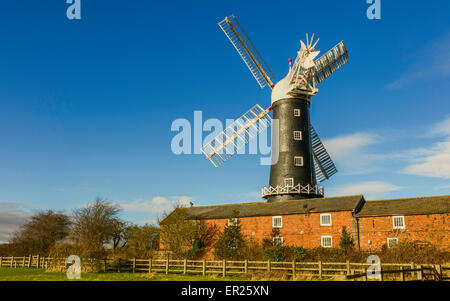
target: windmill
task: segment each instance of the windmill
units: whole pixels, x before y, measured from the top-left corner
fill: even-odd
[[[262,189],[262,197],[271,202],[299,198],[306,198],[323,197],[324,193],[323,188],[317,184],[329,178],[338,171],[316,132],[311,124],[309,110],[312,98],[318,91],[316,86],[345,64],[348,60],[348,54],[343,40],[326,53],[316,60],[319,53],[315,48],[319,40],[314,41],[314,34],[309,38],[306,34],[306,44],[300,40],[301,47],[293,64],[289,58],[289,73],[274,85],[275,77],[235,17],[231,15],[218,23],[221,28],[238,52],[262,89],[267,85],[272,89],[271,100],[271,106],[265,110],[257,104],[228,127],[224,131],[202,147],[203,153],[217,168],[251,140],[271,125],[272,121],[269,112],[273,110],[273,119],[279,119],[279,131],[273,131],[272,137],[277,136],[279,141],[278,145],[272,144],[272,154],[274,154],[274,148],[278,147],[278,160],[271,165],[269,186]]]

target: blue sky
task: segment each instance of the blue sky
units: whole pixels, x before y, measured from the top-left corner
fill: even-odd
[[[124,207],[123,217],[137,223],[151,222],[178,201],[204,205],[259,201],[258,191],[268,183],[269,167],[259,165],[260,155],[242,155],[234,157],[217,170],[200,155],[173,155],[170,142],[177,132],[171,131],[171,124],[177,117],[193,121],[194,111],[202,111],[203,120],[237,118],[255,104],[269,106],[270,89],[261,90],[217,24],[227,15],[235,14],[279,81],[288,71],[287,58],[294,58],[305,33],[315,33],[321,40],[316,47],[323,53],[343,39],[349,51],[350,62],[319,86],[319,94],[312,99],[311,119],[340,172],[323,184],[327,195],[363,194],[369,199],[450,194],[450,30],[448,18],[449,1],[381,1],[381,20],[368,20],[366,0],[336,1],[185,1],[156,2],[150,1],[82,0],[82,20],[69,20],[66,16],[67,5],[64,0],[50,1],[2,1],[0,17],[0,241],[7,239],[7,235],[30,214],[40,209],[58,209],[70,213],[72,208],[88,203],[101,196]]]

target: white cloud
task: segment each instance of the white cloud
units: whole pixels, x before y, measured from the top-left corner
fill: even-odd
[[[424,148],[413,150],[411,152],[413,158],[410,160],[409,165],[400,171],[401,173],[421,176],[425,176],[443,178],[450,178],[450,138],[445,141],[435,143],[428,148]]]
[[[450,116],[447,117],[447,118],[442,121],[437,123],[431,128],[430,132],[432,135],[445,136],[450,136]]]
[[[326,195],[333,196],[337,196],[354,195],[363,194],[366,199],[374,199],[382,197],[389,193],[389,192],[401,190],[402,187],[389,183],[380,181],[369,181],[356,184],[343,185],[332,188],[331,187]]]
[[[326,139],[323,142],[332,159],[336,164],[342,174],[359,174],[371,172],[376,168],[374,162],[385,158],[385,155],[369,153],[366,147],[379,143],[381,140],[380,136],[375,134],[359,132],[351,134],[339,136],[334,138]]]
[[[443,141],[439,141],[426,148],[420,148],[409,150],[409,161],[407,166],[400,171],[401,173],[421,176],[425,176],[443,178],[450,178],[450,116],[448,118],[433,125],[428,133],[432,136],[439,136],[443,137]]]
[[[123,210],[128,211],[144,213],[161,214],[172,210],[177,205],[185,206],[189,206],[190,202],[193,202],[194,198],[187,196],[176,196],[168,198],[160,196],[157,196],[151,199],[145,199],[141,198],[130,202],[124,201],[115,201],[115,203],[120,206]]]
[[[25,224],[29,216],[30,215],[21,211],[6,211],[0,210],[0,243],[5,243],[9,241],[10,236],[13,232],[17,230],[24,224]],[[1,205],[6,203],[0,203]]]

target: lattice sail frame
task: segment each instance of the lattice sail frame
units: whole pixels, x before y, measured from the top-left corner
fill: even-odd
[[[235,121],[221,133],[218,135],[208,143],[203,146],[201,150],[206,157],[216,168],[227,160],[239,150],[247,144],[271,125],[272,119],[269,114],[271,107],[265,110],[257,104]]]
[[[275,78],[272,72],[259,53],[233,14],[229,17],[227,17],[222,21],[218,23],[218,24],[236,49],[243,60],[262,89],[267,85],[272,88],[274,86],[273,82]]]
[[[316,56],[319,52],[314,49],[315,45],[317,44],[318,40],[313,44],[312,37],[311,42],[307,41],[307,46],[301,41],[302,46],[293,65],[292,70],[291,68],[288,75],[290,85],[295,89],[308,90],[314,94],[317,92],[316,86],[336,71],[346,63],[348,62],[348,53],[343,41],[340,42],[326,53],[316,60],[314,60],[314,65],[308,65],[308,67],[303,66],[305,62]]]
[[[336,71],[346,63],[348,62],[348,53],[343,40],[335,46],[326,53],[319,58],[320,59],[315,60],[315,67],[312,68],[312,76],[309,80],[314,87],[324,80]]]
[[[311,138],[313,155],[315,173],[316,175],[316,179],[318,182],[322,182],[328,179],[338,171],[332,160],[321,141],[312,125],[310,125]]]

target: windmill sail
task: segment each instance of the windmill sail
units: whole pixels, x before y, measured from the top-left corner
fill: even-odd
[[[313,73],[312,82],[313,86],[315,86],[324,80],[341,67],[348,61],[348,53],[343,41],[340,42],[330,50],[315,61],[315,66],[313,69]]]
[[[222,21],[218,23],[221,28],[234,46],[257,81],[261,88],[263,88],[267,85],[273,87],[274,76],[268,66],[264,61],[252,42],[238,22],[234,15],[229,16],[231,17],[227,17]]]
[[[271,125],[272,120],[268,113],[272,108],[265,110],[263,109],[257,104],[246,113],[239,118],[211,141],[203,146],[202,151],[208,160],[209,159],[216,168],[223,163],[240,149],[250,142],[255,137]]]
[[[316,179],[320,182],[324,181],[324,180],[328,179],[337,172],[337,170],[334,164],[324,146],[318,136],[312,125],[310,125],[311,138],[312,144],[313,156],[315,173],[316,175]]]

